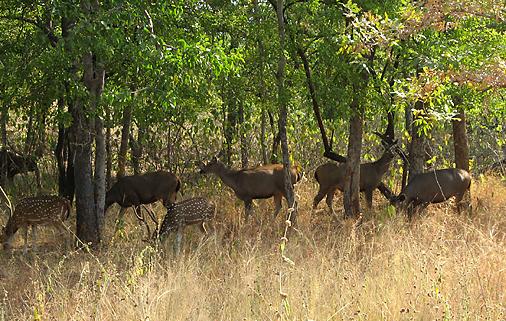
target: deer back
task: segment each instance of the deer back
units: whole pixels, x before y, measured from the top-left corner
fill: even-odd
[[[162,223],[160,230],[160,234],[164,234],[181,225],[190,225],[210,220],[214,218],[216,206],[213,203],[202,197],[197,197],[189,199],[171,205],[167,208],[167,212]]]

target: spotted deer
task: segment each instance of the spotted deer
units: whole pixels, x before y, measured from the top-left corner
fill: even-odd
[[[4,249],[9,249],[13,237],[19,228],[23,228],[25,241],[24,250],[26,253],[28,242],[28,228],[32,225],[32,244],[35,248],[36,228],[37,225],[51,225],[57,228],[61,231],[68,231],[63,222],[70,216],[71,208],[70,202],[65,198],[52,195],[44,195],[21,199],[16,206],[12,215],[9,219],[6,226],[3,230],[3,234],[0,239],[3,245]]]
[[[174,248],[177,255],[180,251],[180,247],[183,235],[183,230],[186,225],[201,224],[200,227],[204,234],[208,233],[204,224],[214,218],[216,213],[216,208],[215,204],[202,197],[195,197],[182,201],[178,203],[174,203],[168,206],[167,211],[158,233],[153,234],[153,238],[159,238],[162,242],[172,231],[177,230],[176,240]]]

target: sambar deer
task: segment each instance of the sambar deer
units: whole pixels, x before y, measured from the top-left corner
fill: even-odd
[[[4,249],[10,248],[10,244],[14,235],[19,228],[24,228],[24,239],[25,237],[24,251],[26,252],[28,241],[28,227],[32,226],[33,247],[35,248],[36,230],[36,225],[52,225],[65,233],[67,229],[63,223],[70,216],[71,210],[70,202],[65,198],[52,195],[45,195],[43,196],[38,196],[25,198],[19,201],[15,208],[13,214],[9,219],[6,226],[3,231],[1,239]]]
[[[140,205],[153,203],[157,201],[162,201],[163,205],[167,207],[176,201],[177,193],[181,187],[181,181],[175,174],[165,171],[158,171],[154,172],[150,172],[138,175],[120,177],[106,193],[105,206],[106,211],[113,203],[119,204],[121,208],[119,218],[122,221],[124,213],[128,207],[134,207],[134,211],[138,219],[146,224],[149,233],[149,227],[143,218],[137,213],[137,209]],[[157,222],[152,213],[149,213],[152,219]]]
[[[200,227],[204,234],[207,234],[205,224],[216,216],[216,208],[215,204],[202,197],[195,197],[176,203],[169,205],[164,219],[158,232],[153,235],[154,240],[158,237],[162,242],[172,231],[177,230],[177,232],[175,245],[174,248],[177,255],[180,251],[180,247],[183,235],[183,230],[185,226],[196,224],[200,224]]]
[[[8,150],[4,148],[0,148],[0,183],[4,183],[6,179],[9,183],[13,181],[16,175],[30,172],[34,172],[38,188],[41,186],[40,177],[40,173],[37,165],[36,158],[32,156],[24,156],[12,151]]]
[[[401,205],[401,209],[406,210],[409,218],[412,218],[413,214],[418,207],[421,207],[421,210],[425,209],[429,204],[445,202],[452,197],[455,197],[457,205],[457,212],[460,213],[461,209],[461,202],[466,192],[470,189],[471,183],[471,177],[469,173],[462,169],[452,168],[448,168],[417,174],[411,179],[398,196],[394,197],[390,202],[394,205]]]
[[[282,198],[286,196],[284,181],[284,172],[282,164],[272,164],[260,166],[253,168],[237,170],[228,168],[220,161],[215,157],[206,165],[200,163],[200,174],[212,173],[219,177],[225,185],[230,186],[238,198],[244,202],[245,208],[246,219],[248,219],[251,213],[253,199],[261,199],[274,198],[275,208],[274,216],[276,217],[282,207]],[[302,177],[302,172],[298,166],[291,167],[291,181],[293,185],[299,182]]]
[[[376,161],[368,163],[364,163],[360,165],[360,191],[365,194],[366,201],[368,208],[372,208],[373,191],[379,186],[384,175],[387,172],[391,162],[395,156],[395,152],[398,148],[397,141],[379,133],[375,132],[381,139],[382,144],[385,150],[382,156]],[[345,172],[345,164],[338,164],[329,162],[318,167],[315,171],[315,178],[319,185],[319,190],[313,201],[313,209],[316,209],[320,201],[326,196],[326,202],[333,216],[335,214],[332,203],[336,190],[343,192],[344,188]]]

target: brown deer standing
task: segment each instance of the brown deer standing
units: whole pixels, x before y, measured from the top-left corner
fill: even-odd
[[[376,162],[365,163],[360,165],[360,189],[365,195],[368,208],[372,208],[373,191],[379,186],[384,175],[387,171],[391,162],[394,158],[397,147],[397,141],[378,133],[374,133],[382,138],[382,144],[385,150],[382,156]],[[315,172],[315,178],[319,184],[319,190],[313,201],[313,209],[316,209],[320,201],[326,196],[326,202],[330,210],[332,215],[336,216],[332,204],[336,190],[344,191],[344,182],[345,168],[344,164],[326,163],[318,167]]]
[[[243,201],[245,205],[245,209],[246,219],[248,219],[251,212],[253,199],[261,199],[274,198],[275,208],[274,216],[276,217],[282,207],[282,198],[286,196],[284,181],[283,165],[279,164],[273,164],[255,167],[255,168],[236,170],[228,168],[220,161],[215,157],[206,165],[200,164],[200,174],[212,173],[216,175],[222,180],[224,184],[232,188],[237,197]],[[292,184],[296,184],[302,178],[302,171],[294,166],[291,169],[291,174]]]
[[[71,208],[70,202],[66,199],[62,197],[49,195],[25,198],[20,200],[15,209],[13,214],[9,219],[6,226],[3,231],[1,239],[4,249],[10,248],[10,243],[14,235],[19,228],[24,228],[25,245],[24,250],[26,252],[28,240],[28,227],[32,226],[33,247],[35,248],[36,229],[36,225],[52,225],[62,231],[68,231],[63,222],[70,216]]]
[[[161,226],[159,232],[154,234],[153,238],[159,237],[163,241],[172,231],[177,230],[176,241],[174,247],[177,255],[180,251],[180,247],[183,235],[183,230],[185,226],[195,224],[201,224],[200,227],[204,234],[207,234],[205,224],[216,216],[216,207],[213,203],[202,197],[196,197],[172,204],[168,206],[167,211]]]
[[[134,211],[138,219],[146,224],[148,231],[148,235],[150,234],[149,227],[145,221],[137,212],[137,208],[143,204],[150,204],[160,200],[163,204],[166,207],[175,202],[177,194],[181,187],[181,182],[179,178],[172,173],[164,171],[158,171],[137,175],[120,177],[114,185],[106,192],[105,210],[115,203],[118,203],[121,207],[119,218],[120,222],[127,208],[134,206]],[[149,213],[153,221],[157,223],[156,219],[152,213]]]
[[[446,169],[441,169],[415,175],[397,197],[395,197],[390,201],[394,205],[401,205],[402,210],[407,209],[408,217],[412,218],[414,212],[420,207],[420,212],[424,209],[431,203],[437,203],[444,202],[450,198],[455,197],[457,205],[457,212],[460,213],[461,209],[461,202],[466,192],[470,189],[471,183],[471,177],[469,173],[463,169],[451,168]]]

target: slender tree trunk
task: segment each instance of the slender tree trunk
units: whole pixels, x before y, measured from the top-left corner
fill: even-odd
[[[239,102],[239,132],[240,138],[241,160],[241,165],[243,169],[248,167],[249,160],[248,159],[248,149],[249,151],[248,144],[248,137],[246,137],[247,133],[246,132],[246,125],[244,111],[244,106],[242,102]]]
[[[123,111],[123,122],[122,126],[120,146],[118,154],[118,168],[117,177],[125,176],[126,170],[126,159],[128,148],[129,142],[129,138],[131,122],[131,114],[132,108],[130,105],[126,105]]]
[[[98,231],[102,230],[104,219],[105,196],[106,186],[106,159],[107,157],[105,140],[103,128],[103,121],[99,116],[95,116],[95,162],[94,185],[95,207],[98,223]]]
[[[7,181],[8,171],[7,160],[8,162],[8,157],[6,152],[7,148],[7,130],[8,110],[7,106],[2,106],[2,111],[0,119],[1,142],[2,144],[0,156],[0,186],[5,186]]]
[[[260,81],[259,98],[261,106],[261,127],[260,140],[262,159],[263,164],[266,165],[268,162],[267,148],[266,141],[266,135],[267,117],[266,110],[264,102],[266,95],[266,89],[264,75],[264,70],[265,64],[264,59],[265,55],[265,51],[261,36],[258,36],[257,41],[258,52]],[[258,26],[260,25],[260,9],[258,4],[258,0],[253,0],[254,8],[254,18]]]
[[[145,129],[142,127],[145,125],[139,125],[137,132],[137,139],[134,139],[133,135],[131,134],[129,139],[132,156],[132,165],[134,172],[135,176],[141,173],[140,163],[143,156],[144,139],[145,133]]]
[[[276,12],[277,16],[279,42],[280,46],[278,55],[279,55],[277,74],[278,101],[279,113],[278,128],[279,126],[279,136],[281,144],[284,173],[284,178],[286,197],[289,208],[293,208],[294,211],[291,216],[291,220],[296,224],[297,214],[297,210],[295,202],[293,188],[290,171],[291,166],[286,127],[287,126],[288,110],[288,93],[285,87],[285,68],[286,64],[285,47],[286,40],[284,18],[283,14],[284,10],[284,0],[277,0]]]
[[[408,107],[406,108],[405,109],[405,130],[409,133],[410,137],[412,133],[412,118],[413,120],[412,108]],[[403,162],[403,170],[402,174],[401,191],[406,186],[407,182],[408,175],[409,169],[409,158],[408,160]],[[410,141],[406,138],[405,146],[409,146],[407,150],[411,150],[411,145]]]
[[[107,190],[111,187],[112,167],[112,163],[111,142],[111,119],[110,110],[111,109],[107,108],[106,113],[106,134],[105,138],[106,158],[106,190]]]
[[[359,196],[360,188],[360,160],[362,143],[363,125],[363,112],[358,102],[358,97],[355,97],[351,105],[353,114],[350,118],[349,136],[347,158],[345,165],[343,200],[345,215],[347,217],[357,217],[360,213],[360,200]]]
[[[266,112],[264,107],[262,105],[261,118],[261,128],[260,141],[261,145],[262,161],[265,166],[268,162],[267,150],[266,145]]]
[[[465,112],[462,107],[458,107],[458,112],[457,117],[459,120],[452,120],[453,133],[455,156],[455,162],[456,168],[465,169],[463,170],[469,171],[469,149],[467,133]]]
[[[419,128],[415,124],[414,119],[413,119],[411,134],[411,141],[409,153],[409,176],[408,183],[412,178],[413,176],[419,173],[423,173],[425,165],[425,137],[420,132]],[[415,109],[420,110],[424,108],[424,101],[417,101],[415,104]]]
[[[273,140],[271,150],[271,154],[270,161],[272,164],[279,163],[278,158],[278,151],[280,143],[280,135],[279,130],[276,130],[276,128],[274,124],[274,118],[271,112],[268,112],[269,120],[272,133],[273,137]]]
[[[33,124],[34,110],[33,106],[32,106],[29,111],[29,118],[27,126],[27,132],[23,153],[24,155],[28,155],[31,153],[31,149],[33,145]]]

